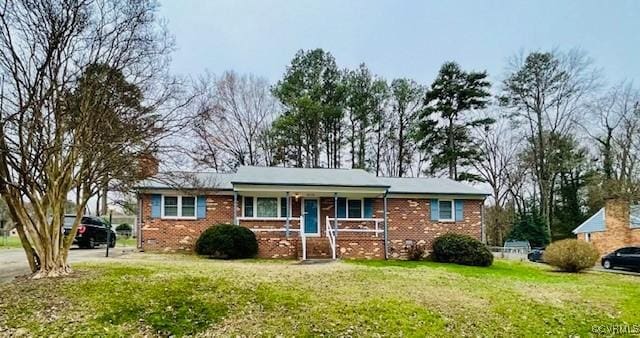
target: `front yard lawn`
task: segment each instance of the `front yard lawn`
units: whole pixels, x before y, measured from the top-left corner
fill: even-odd
[[[22,248],[22,246],[19,237],[15,236],[11,236],[3,237],[5,236],[0,236],[0,250],[3,249],[9,249]]]
[[[593,272],[574,274],[552,272],[545,265],[499,261],[489,268],[467,267],[426,262],[368,261],[305,265],[290,261],[216,261],[189,256],[136,254],[116,262],[76,264],[74,276],[63,279],[14,282],[0,285],[0,335],[69,336],[245,335],[324,336],[400,336],[491,336],[590,335],[593,325],[640,324],[640,277]]]

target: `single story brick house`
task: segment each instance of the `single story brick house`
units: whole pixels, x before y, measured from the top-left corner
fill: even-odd
[[[599,250],[601,255],[607,254],[619,248],[627,246],[636,246],[640,245],[640,205],[632,205],[629,201],[621,199],[610,199],[605,202],[605,206],[572,231],[576,234],[578,239],[591,243]]]
[[[234,173],[227,174],[206,172],[159,174],[140,183],[137,189],[139,206],[138,225],[139,246],[143,250],[179,251],[191,250],[200,233],[210,226],[221,223],[231,223],[246,227],[255,232],[259,245],[259,258],[401,258],[405,256],[407,247],[413,243],[423,245],[430,249],[434,238],[448,232],[462,233],[481,239],[483,235],[483,205],[487,194],[463,183],[441,178],[401,178],[379,177],[360,169],[293,168],[242,166]]]

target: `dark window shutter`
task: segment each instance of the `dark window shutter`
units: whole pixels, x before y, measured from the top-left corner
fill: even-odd
[[[345,198],[338,198],[337,200],[338,206],[337,211],[338,209],[338,218],[346,218],[346,207],[347,199]]]
[[[206,218],[206,196],[202,195],[197,197],[197,209],[196,214],[198,219],[202,219]]]
[[[244,206],[244,217],[253,217],[253,197],[245,196],[243,196]]]
[[[364,217],[367,218],[373,218],[374,211],[373,208],[373,199],[371,198],[365,198],[364,201]]]
[[[161,216],[161,195],[159,194],[152,194],[151,197],[151,218],[160,218]]]
[[[282,197],[281,199],[280,197],[280,203],[281,213],[280,217],[287,217],[288,210],[287,207],[287,199],[286,197]]]
[[[456,200],[454,201],[455,207],[455,220],[458,221],[463,221],[464,219],[464,209],[463,211],[464,201],[462,200]]]
[[[432,221],[438,221],[439,219],[439,203],[438,199],[431,199],[430,202],[430,217]]]

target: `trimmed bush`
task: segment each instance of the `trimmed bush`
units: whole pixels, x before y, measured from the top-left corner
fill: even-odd
[[[115,230],[118,231],[132,231],[132,226],[127,223],[122,223],[117,226]]]
[[[433,246],[433,251],[432,256],[434,260],[438,262],[453,263],[464,265],[477,266],[490,266],[493,262],[493,255],[483,243],[472,237],[465,235],[451,233],[447,233],[435,239]]]
[[[195,250],[198,255],[205,255],[214,258],[233,259],[254,257],[258,251],[258,244],[254,233],[247,228],[229,224],[219,224],[205,230],[200,236],[196,242]]]
[[[556,267],[562,271],[569,272],[579,272],[585,269],[593,267],[596,263],[600,256],[599,252],[592,244],[574,239],[566,239],[551,243],[546,249],[543,255],[543,261],[552,266]]]
[[[407,246],[407,256],[408,260],[414,261],[418,261],[423,259],[426,251],[424,245],[416,243],[413,243]]]

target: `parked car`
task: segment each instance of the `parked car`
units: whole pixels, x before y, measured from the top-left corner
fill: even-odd
[[[640,247],[623,247],[612,252],[602,258],[601,262],[602,266],[606,269],[611,269],[616,267],[620,267],[640,271]]]
[[[528,253],[527,257],[529,261],[534,262],[544,262],[543,260],[543,256],[545,248],[546,247],[535,247]]]
[[[73,244],[77,244],[80,248],[87,248],[91,249],[96,247],[96,245],[105,244],[109,241],[109,247],[115,247],[116,239],[116,234],[110,227],[108,223],[97,217],[91,216],[83,216],[79,225],[74,239]],[[74,215],[65,215],[63,229],[65,237],[69,234],[76,218]]]

